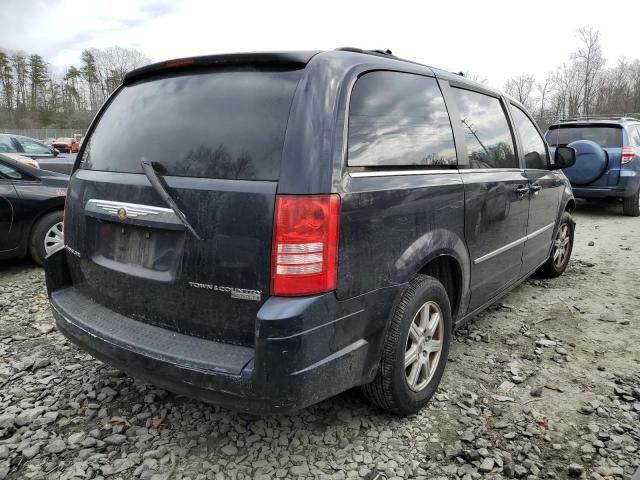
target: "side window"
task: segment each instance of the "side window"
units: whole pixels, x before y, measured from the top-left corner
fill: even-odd
[[[351,95],[349,114],[348,151],[348,166],[364,167],[455,166],[457,161],[452,130],[447,110],[437,82],[434,78],[417,75],[385,71],[376,71],[364,75],[356,82]]]
[[[523,153],[525,163],[525,167],[531,169],[549,169],[549,164],[545,144],[543,139],[534,125],[527,115],[519,107],[512,106],[514,122],[522,143]]]
[[[51,150],[44,145],[40,143],[30,139],[29,138],[17,137],[17,141],[19,142],[23,149],[25,153],[34,154],[51,154]]]
[[[20,171],[10,166],[0,162],[0,179],[9,179],[18,180],[26,178]]]
[[[469,161],[471,168],[518,168],[514,152],[513,137],[500,100],[484,94],[458,88],[452,88],[453,95],[457,102],[467,146]]]

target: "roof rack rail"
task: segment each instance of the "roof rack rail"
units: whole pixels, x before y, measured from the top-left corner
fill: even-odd
[[[397,58],[390,49],[383,50],[381,49],[371,49],[369,50],[352,47],[342,47],[340,48],[336,48],[337,51],[346,51],[373,55],[390,57]]]
[[[567,117],[561,118],[557,121],[562,122],[580,121],[599,120],[608,120],[631,121],[636,121],[640,120],[640,113],[634,113],[622,113],[600,114],[578,115]]]

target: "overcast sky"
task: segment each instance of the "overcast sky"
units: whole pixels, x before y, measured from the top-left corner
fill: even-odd
[[[541,77],[567,59],[577,45],[576,28],[591,24],[600,30],[604,55],[610,66],[620,57],[640,58],[637,28],[640,17],[640,0],[618,2],[545,0],[511,1],[474,0],[414,1],[387,0],[383,2],[338,0],[304,1],[285,1],[127,0],[0,0],[0,48],[38,53],[53,65],[61,67],[79,62],[80,52],[86,48],[118,45],[138,49],[153,61],[200,54],[246,51],[330,49],[343,46],[390,49],[399,56],[453,71],[469,71],[487,78],[489,84],[502,88],[506,79],[516,74],[533,73]]]

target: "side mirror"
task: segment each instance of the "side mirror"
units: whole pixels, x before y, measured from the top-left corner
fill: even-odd
[[[551,170],[559,169],[563,169],[568,168],[574,165],[576,161],[576,151],[574,148],[565,146],[558,146],[555,150],[554,158],[554,162],[551,166]]]
[[[55,156],[58,156],[60,154],[59,150],[56,150],[58,149],[52,147],[51,149],[51,153]]]

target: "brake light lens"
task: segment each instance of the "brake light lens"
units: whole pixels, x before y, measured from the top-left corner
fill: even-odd
[[[624,164],[631,162],[636,156],[636,151],[634,147],[632,146],[624,146],[622,147],[621,156],[621,163]]]
[[[336,194],[327,195],[276,195],[271,271],[271,294],[283,296],[298,296],[314,294],[334,290],[336,285],[338,241],[339,237],[340,197]]]
[[[180,59],[175,59],[167,61],[165,65],[168,67],[178,67],[188,65],[192,65],[194,62],[194,58],[178,58]]]

